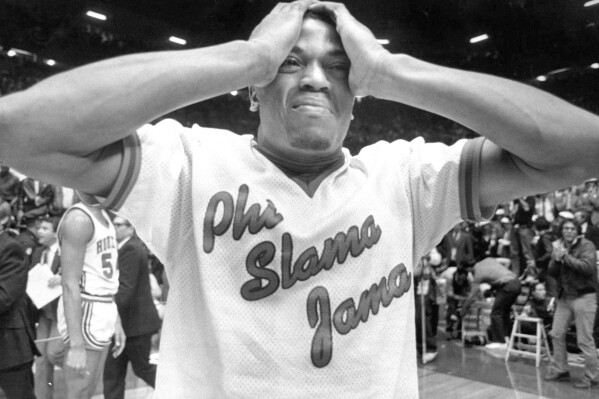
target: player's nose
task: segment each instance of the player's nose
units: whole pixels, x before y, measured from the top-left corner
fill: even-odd
[[[305,90],[322,91],[328,91],[330,87],[330,83],[325,69],[317,62],[310,63],[303,69],[301,78],[300,79],[300,87]]]

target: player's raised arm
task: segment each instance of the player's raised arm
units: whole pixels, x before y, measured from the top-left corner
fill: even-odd
[[[78,188],[91,193],[106,194],[116,177],[121,160],[120,147],[114,143],[129,135],[144,124],[175,109],[249,85],[264,85],[274,78],[278,68],[299,36],[303,15],[312,0],[302,0],[291,3],[280,4],[257,26],[249,40],[232,42],[211,47],[182,51],[158,52],[124,56],[95,63],[53,76],[24,91],[0,98],[0,159],[24,173],[47,182]]]
[[[335,21],[345,49],[351,61],[350,86],[356,95],[367,95],[403,103],[438,114],[456,121],[488,138],[483,149],[480,180],[480,199],[483,207],[530,194],[544,192],[579,183],[590,177],[599,175],[599,117],[545,92],[521,83],[488,75],[442,67],[418,60],[403,54],[391,54],[378,43],[370,30],[356,20],[342,4],[323,2],[310,6],[313,11],[327,12]]]

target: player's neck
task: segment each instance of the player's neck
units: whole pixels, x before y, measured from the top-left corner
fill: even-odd
[[[265,146],[259,144],[255,146],[257,150],[285,173],[289,175],[298,176],[317,176],[323,173],[332,171],[340,167],[344,164],[345,157],[341,149],[332,154],[319,157],[309,158],[294,157],[280,154]]]

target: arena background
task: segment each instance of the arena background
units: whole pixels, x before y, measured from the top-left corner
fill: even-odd
[[[528,83],[546,90],[594,112],[599,110],[599,6],[587,0],[351,0],[344,2],[352,13],[373,31],[377,38],[388,40],[387,48],[394,53],[403,52],[424,60],[443,65],[498,75]],[[144,51],[185,49],[247,38],[253,28],[276,3],[272,0],[52,0],[0,0],[0,94],[27,87],[45,76],[99,59]],[[422,136],[428,141],[452,142],[463,137],[472,137],[474,132],[443,118],[402,105],[364,98],[356,105],[355,116],[346,145],[353,152],[374,141]],[[177,111],[170,115],[186,125],[197,123],[207,126],[227,128],[240,133],[255,133],[258,122],[257,115],[248,112],[247,89],[240,88],[236,96],[227,95]],[[185,46],[168,40],[172,35],[185,40]],[[106,20],[89,17],[88,10],[104,15]],[[487,34],[487,39],[472,43],[471,39]]]

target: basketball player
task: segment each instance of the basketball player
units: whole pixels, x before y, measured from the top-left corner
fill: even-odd
[[[50,182],[88,192],[132,222],[141,237],[165,265],[172,288],[164,321],[155,397],[243,397],[418,398],[411,272],[415,263],[460,219],[489,217],[495,204],[530,194],[558,189],[599,174],[599,117],[541,91],[501,78],[436,66],[402,54],[390,54],[341,4],[302,0],[278,5],[254,30],[249,40],[184,51],[132,55],[94,64],[52,77],[25,91],[0,98],[0,143],[0,158],[20,170]],[[375,143],[354,157],[342,148],[356,95],[369,95],[414,106],[452,118],[486,137],[445,146],[416,140]],[[251,108],[261,114],[257,138],[197,126],[188,129],[169,119],[154,126],[144,124],[174,109],[250,85]]]
[[[59,301],[58,310],[58,330],[66,344],[67,349],[63,367],[64,371],[67,398],[89,398],[93,396],[96,384],[101,375],[111,339],[115,332],[118,316],[117,309],[113,299],[118,288],[117,251],[115,229],[106,212],[98,207],[94,207],[79,203],[67,210],[59,226],[59,237],[61,252],[63,295]],[[121,336],[116,336],[117,346],[122,348]]]

